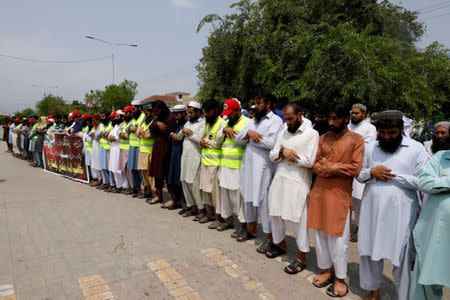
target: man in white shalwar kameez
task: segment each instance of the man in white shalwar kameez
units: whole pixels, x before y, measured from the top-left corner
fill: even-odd
[[[111,145],[109,160],[109,171],[113,174],[115,184],[115,188],[110,190],[110,192],[118,193],[128,189],[128,183],[126,174],[125,169],[120,169],[120,134],[122,131],[122,126],[125,126],[122,119],[124,114],[121,110],[113,112],[114,115],[112,121],[114,127],[110,132],[108,136],[109,141],[111,142],[110,147]]]
[[[269,192],[269,209],[272,220],[271,224],[273,239],[273,246],[265,255],[270,258],[286,253],[287,246],[285,238],[286,227],[293,231],[297,242],[299,253],[295,261],[284,269],[288,274],[295,274],[301,272],[306,266],[306,253],[310,251],[307,226],[307,199],[312,181],[312,172],[311,168],[315,162],[318,149],[319,133],[302,120],[302,109],[298,103],[290,103],[283,109],[283,114],[287,127],[279,135],[276,145],[270,152],[270,160],[279,163]]]
[[[249,140],[245,151],[240,173],[240,187],[242,196],[244,200],[244,215],[247,227],[247,231],[236,238],[237,241],[242,242],[256,236],[258,216],[261,220],[263,232],[267,234],[267,240],[257,248],[258,252],[264,254],[271,248],[272,242],[272,238],[271,219],[269,215],[268,196],[269,190],[275,171],[275,164],[269,159],[269,154],[275,145],[279,133],[284,127],[282,119],[273,113],[274,97],[270,95],[260,97],[255,97],[255,113],[254,118],[248,121],[244,130],[238,133],[237,139],[242,140]]]
[[[351,111],[351,121],[348,125],[349,130],[357,133],[364,137],[365,145],[373,141],[376,141],[377,137],[377,131],[376,127],[366,120],[367,116],[367,108],[364,104],[357,103],[352,106]],[[364,188],[364,184],[362,184],[355,179],[353,182],[352,199],[352,210],[354,213],[355,219],[354,223],[356,227],[351,236],[351,241],[356,243],[357,237],[358,227],[361,203],[362,196]]]
[[[365,155],[362,169],[357,180],[366,184],[362,200],[361,213],[359,228],[360,276],[360,284],[363,289],[371,291],[367,299],[380,299],[379,289],[382,283],[384,259],[390,260],[393,266],[393,276],[399,300],[408,300],[411,265],[411,245],[412,231],[416,220],[418,205],[417,181],[428,158],[428,156],[423,145],[403,135],[403,126],[402,113],[398,111],[385,111],[380,114],[377,124],[379,140],[368,145],[365,150]]]
[[[202,116],[201,103],[194,101],[189,102],[187,111],[189,120],[185,124],[182,130],[178,133],[171,133],[172,138],[179,141],[183,140],[183,149],[181,159],[181,169],[180,178],[182,185],[183,191],[186,201],[186,209],[182,209],[180,213],[183,217],[196,216],[203,207],[199,183],[200,174],[201,152],[200,146],[198,144],[202,137],[205,129],[205,120]],[[195,220],[199,221],[199,217]]]

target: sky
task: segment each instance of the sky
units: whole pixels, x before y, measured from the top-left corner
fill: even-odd
[[[228,7],[235,0],[132,0],[128,1],[110,0],[79,0],[75,1],[63,0],[3,0],[0,4],[0,112],[9,113],[29,107],[34,108],[36,102],[46,93],[52,93],[70,101],[75,100],[83,101],[85,93],[97,89],[102,89],[107,85],[112,83],[112,71],[111,48],[107,45],[84,37],[90,35],[115,43],[138,44],[138,47],[120,46],[115,47],[115,82],[119,84],[124,78],[138,82],[138,100],[156,94],[163,94],[176,91],[188,92],[194,94],[198,91],[197,73],[195,67],[201,58],[202,48],[206,45],[209,28],[203,29],[200,33],[196,33],[196,28],[202,17],[210,13],[222,15],[232,12]],[[450,27],[450,0],[408,0],[400,2],[405,8],[424,11],[420,18],[427,26],[427,32],[417,46],[422,47],[436,40],[450,48],[450,36],[445,29]],[[41,63],[15,60],[1,55],[8,55],[33,59],[57,61],[75,61],[104,58],[100,60],[80,63]]]

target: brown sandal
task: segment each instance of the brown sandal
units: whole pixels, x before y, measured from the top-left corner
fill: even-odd
[[[157,203],[161,202],[161,200],[158,196],[154,196],[154,197],[148,200],[147,202],[151,205],[157,204]]]

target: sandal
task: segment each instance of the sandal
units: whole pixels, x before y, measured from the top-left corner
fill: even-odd
[[[272,246],[265,254],[267,258],[275,258],[281,255],[282,255],[286,254],[286,250],[281,248],[279,245],[275,244],[272,243]]]
[[[155,196],[154,197],[148,200],[147,203],[151,205],[157,204],[157,203],[161,202],[161,199],[159,197]]]
[[[333,283],[335,278],[335,277],[333,274],[331,277],[324,281],[320,283],[316,283],[313,278],[313,282],[312,282],[314,286],[318,288],[322,288],[328,285]]]
[[[181,207],[181,205],[177,203],[175,203],[172,205],[167,207],[168,210],[173,210],[177,209]]]
[[[203,224],[206,223],[213,221],[215,221],[215,219],[213,218],[207,217],[209,216],[205,216],[199,220],[199,223]]]
[[[334,290],[335,282],[334,282],[327,288],[326,293],[327,295],[334,298],[345,297],[348,293],[349,291],[347,283],[343,282],[346,287],[346,293],[343,295],[335,294]]]
[[[184,207],[177,213],[182,216],[188,211],[188,208],[187,207]]]
[[[240,242],[244,242],[248,240],[255,239],[256,237],[256,235],[254,235],[247,231],[241,231],[237,237],[236,236],[236,241]]]
[[[284,268],[284,272],[288,273],[289,274],[297,274],[304,270],[306,267],[307,266],[305,262],[298,260],[300,259],[295,259],[292,263]]]
[[[258,253],[265,254],[270,250],[271,250],[273,244],[272,240],[268,239],[266,239],[256,250]]]
[[[175,204],[174,200],[172,199],[169,200],[163,204],[161,206],[162,209],[167,209]]]
[[[216,227],[216,230],[222,232],[220,231],[225,231],[229,229],[233,229],[234,228],[233,224],[230,224],[226,222],[223,223]]]
[[[187,210],[181,215],[184,217],[197,216],[199,215],[198,211],[188,210]],[[198,221],[200,220],[195,220]]]
[[[217,220],[216,220],[208,226],[208,229],[217,229],[221,224],[221,222]]]
[[[198,222],[204,218],[206,216],[202,213],[198,213],[193,219],[194,222]]]

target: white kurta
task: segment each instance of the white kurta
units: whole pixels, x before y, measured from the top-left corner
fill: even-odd
[[[269,155],[270,150],[275,146],[278,134],[283,128],[283,123],[282,119],[272,112],[269,112],[258,124],[255,118],[248,121],[244,130],[238,133],[237,139],[243,140],[249,130],[253,130],[264,136],[259,143],[255,143],[249,140],[245,151],[240,173],[240,183],[241,193],[245,202],[250,202],[257,208],[263,200],[267,199],[269,189],[275,170],[275,164],[270,160]]]
[[[417,181],[428,158],[426,151],[422,144],[403,136],[403,141],[395,153],[386,153],[380,147],[378,141],[367,145],[362,169],[358,177],[358,181],[367,183],[363,194],[359,227],[359,251],[361,256],[370,256],[373,261],[384,259],[390,260],[394,266],[400,266],[402,262],[400,260],[402,252],[410,237],[415,220],[418,204]],[[388,181],[380,181],[370,177],[370,169],[379,165],[383,165],[391,169],[396,176]]]
[[[276,145],[270,152],[270,159],[273,161],[278,161],[278,165],[269,193],[269,211],[271,216],[280,216],[284,220],[294,221],[298,223],[303,212],[306,208],[307,197],[309,192],[312,181],[312,172],[311,168],[315,162],[318,148],[319,138],[319,133],[304,123],[299,128],[295,134],[291,134],[287,129],[283,130],[278,137]],[[295,150],[300,157],[295,163],[280,158],[279,154],[281,146]]]
[[[183,149],[181,159],[181,167],[180,180],[191,184],[194,183],[195,179],[200,168],[201,158],[201,151],[200,147],[198,143],[203,136],[205,128],[205,118],[201,118],[194,122],[187,121],[183,128],[188,128],[194,133],[189,137],[185,136],[181,129],[178,134],[178,139],[181,140],[183,139]]]
[[[108,135],[108,138],[112,137],[116,140],[110,143],[110,147],[109,160],[108,167],[109,171],[110,171],[114,173],[119,173],[123,170],[120,170],[119,163],[120,155],[119,138],[120,140],[119,133],[120,135],[122,129],[120,125],[115,125]]]
[[[356,125],[350,122],[348,126],[349,130],[355,132],[359,134],[364,138],[365,142],[365,146],[367,146],[369,142],[376,141],[377,139],[377,131],[376,127],[366,120],[364,120],[357,124]],[[363,192],[364,188],[364,184],[360,183],[355,179],[354,178],[353,185],[352,197],[359,199],[362,199]]]

